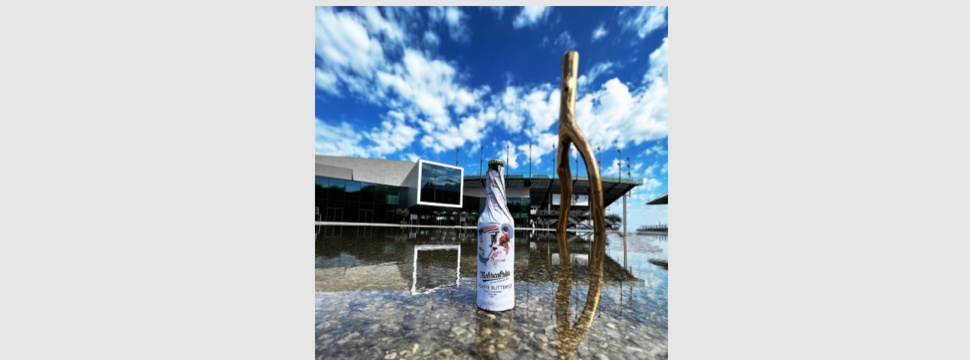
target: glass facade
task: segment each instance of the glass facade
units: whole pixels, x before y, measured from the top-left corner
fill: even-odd
[[[409,220],[399,210],[408,208],[409,188],[316,176],[315,181],[315,204],[319,207],[322,221],[381,223],[398,223]],[[474,225],[484,208],[485,199],[472,196],[461,196],[461,179],[458,170],[423,163],[422,172],[422,187],[429,190],[419,192],[423,202],[462,204],[462,209],[436,208],[432,206],[419,206],[408,210],[410,214],[417,214],[422,224],[434,224],[436,216],[444,216],[446,224],[457,223],[461,212],[468,216],[467,224]],[[526,226],[528,222],[530,202],[530,198],[508,198],[508,207],[517,226]]]
[[[531,200],[528,198],[507,198],[507,204],[508,208],[514,220],[515,226],[527,226],[529,217]],[[484,209],[486,203],[485,199],[472,196],[464,196],[464,202],[462,211],[472,215],[477,222],[477,217]]]
[[[407,207],[407,199],[408,193],[406,188],[316,176],[315,181],[315,204],[319,207],[321,215],[323,221],[333,221],[379,223],[398,223],[405,219],[397,210]]]
[[[419,198],[421,202],[451,205],[461,205],[461,189],[462,183],[461,170],[427,163],[422,163],[420,171]]]

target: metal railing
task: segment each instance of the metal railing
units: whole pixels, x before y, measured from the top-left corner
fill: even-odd
[[[668,230],[668,225],[666,224],[659,224],[657,225],[644,225],[637,229],[637,231],[652,231],[667,232]]]
[[[601,179],[602,184],[605,186],[612,184],[618,183],[634,185],[638,185],[642,184],[642,178],[634,177],[607,177],[603,176]],[[554,177],[544,174],[534,174],[530,177],[526,174],[505,174],[505,180],[514,179],[541,179],[545,180],[552,179],[559,179],[558,175]],[[484,174],[465,174],[464,179],[467,180],[475,180],[484,178]],[[589,177],[585,175],[578,176],[572,176],[572,180],[589,181]]]

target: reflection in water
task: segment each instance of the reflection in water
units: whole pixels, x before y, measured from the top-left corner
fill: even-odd
[[[585,305],[574,325],[570,325],[569,303],[573,276],[573,265],[571,261],[572,256],[564,256],[560,259],[559,284],[556,293],[555,312],[559,343],[556,349],[559,358],[571,358],[575,356],[578,346],[589,330],[595,317],[600,300],[603,278],[603,267],[605,256],[605,242],[601,236],[595,240],[591,250],[589,268],[589,287]],[[559,249],[561,253],[568,254],[568,247]],[[588,265],[584,261],[582,265]]]
[[[418,289],[419,257],[419,252],[426,252],[436,251],[436,253],[443,251],[452,252],[447,250],[457,251],[457,255],[454,259],[455,267],[454,273],[455,277],[454,284],[457,288],[460,282],[461,254],[461,249],[460,245],[416,245],[414,248],[411,294],[426,293],[434,290],[438,288],[451,285],[447,283],[440,285],[441,281],[435,281],[437,277],[440,280],[442,271],[426,274],[422,271],[422,280],[425,280],[420,290]],[[431,262],[432,256],[426,256],[422,258],[420,269],[435,268],[443,268],[447,269],[447,266],[442,267],[439,260],[436,264]]]
[[[597,252],[595,243],[581,239],[568,239],[565,250],[559,247],[555,232],[517,233],[515,270],[516,309],[491,315],[476,308],[476,253],[475,232],[455,229],[382,228],[360,229],[348,226],[321,226],[316,241],[316,358],[384,358],[396,353],[395,358],[523,358],[547,359],[567,357],[590,358],[665,358],[667,346],[667,272],[648,260],[667,259],[667,241],[656,237],[630,236],[628,245],[629,269],[623,267],[622,239],[614,234],[609,236],[605,252]]]

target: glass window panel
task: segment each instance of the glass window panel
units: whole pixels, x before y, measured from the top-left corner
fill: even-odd
[[[421,182],[420,187],[421,191],[420,200],[423,202],[435,202],[435,194],[437,185],[436,166],[423,162],[421,170]]]
[[[386,185],[381,185],[377,184],[379,185],[375,185],[375,202],[382,202],[384,201],[387,194],[388,188]]]
[[[346,186],[346,200],[349,201],[355,201],[355,202],[360,200],[360,195],[361,183],[354,181],[347,181]]]
[[[360,201],[364,203],[372,203],[374,200],[375,188],[375,184],[363,183],[361,185],[361,196]]]
[[[330,193],[330,180],[326,178],[321,176],[317,176],[316,183],[316,187],[317,205],[323,204],[323,200],[326,200],[328,191]]]
[[[444,167],[424,163],[422,167],[421,201],[456,205],[460,203],[461,180],[460,176],[461,170]]]
[[[339,179],[332,179],[332,177],[329,181],[330,185],[330,190],[328,193],[328,200],[343,200],[345,197],[345,180]]]

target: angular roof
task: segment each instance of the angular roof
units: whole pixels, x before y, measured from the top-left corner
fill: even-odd
[[[414,162],[406,161],[362,158],[316,155],[315,164],[315,175],[386,185],[397,186],[402,186],[406,177],[415,166]]]
[[[665,192],[664,194],[657,198],[648,202],[647,201],[647,205],[661,205],[659,204],[667,205],[668,203],[668,193]]]

